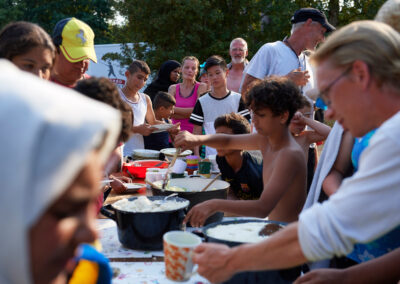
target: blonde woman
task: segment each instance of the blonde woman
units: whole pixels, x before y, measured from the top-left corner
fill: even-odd
[[[182,83],[174,84],[169,87],[168,92],[175,97],[176,103],[173,116],[172,116],[174,125],[179,121],[181,130],[186,130],[192,133],[193,131],[193,124],[189,123],[189,118],[192,112],[200,93],[201,95],[207,91],[207,84],[198,82],[196,81],[196,77],[198,73],[199,66],[199,62],[197,58],[193,56],[186,56],[182,61]]]

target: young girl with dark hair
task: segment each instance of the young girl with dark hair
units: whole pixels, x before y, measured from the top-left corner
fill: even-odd
[[[4,58],[9,60],[22,70],[29,72],[42,78],[48,80],[50,76],[50,71],[54,64],[55,54],[55,47],[49,35],[39,26],[30,22],[18,21],[6,25],[0,32],[0,58]]]

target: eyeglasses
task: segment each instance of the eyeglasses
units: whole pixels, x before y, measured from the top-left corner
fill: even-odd
[[[240,52],[244,52],[248,49],[238,48],[231,48],[231,51],[235,52],[240,51]]]
[[[340,75],[327,86],[324,90],[320,92],[318,96],[327,107],[329,107],[331,103],[331,101],[328,96],[330,89],[344,77],[346,76],[351,69],[353,67],[349,67]]]

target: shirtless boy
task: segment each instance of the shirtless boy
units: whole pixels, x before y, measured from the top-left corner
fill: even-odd
[[[304,152],[289,131],[289,122],[297,110],[302,107],[303,99],[296,85],[287,79],[274,77],[260,82],[250,90],[248,97],[248,103],[254,114],[253,121],[258,133],[238,135],[219,134],[211,135],[193,135],[187,132],[180,132],[175,140],[175,146],[188,148],[203,144],[217,148],[221,145],[226,149],[261,150],[263,158],[263,173],[264,189],[261,196],[258,200],[210,200],[197,205],[187,214],[184,223],[189,221],[194,227],[203,225],[207,217],[218,211],[244,216],[259,217],[263,218],[268,216],[270,220],[289,222],[296,221],[306,199],[306,162]]]

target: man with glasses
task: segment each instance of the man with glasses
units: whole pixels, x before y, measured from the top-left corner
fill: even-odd
[[[281,76],[286,76],[297,84],[301,88],[303,92],[314,87],[313,78],[306,54],[302,51],[309,50],[313,51],[318,44],[324,41],[324,36],[326,32],[334,31],[335,29],[328,21],[325,15],[317,9],[311,8],[303,8],[296,11],[291,19],[292,28],[290,37],[283,40],[264,44],[252,59],[246,69],[241,90],[243,96],[254,81],[261,80],[272,75]]]
[[[400,225],[399,203],[400,199],[400,81],[400,35],[388,25],[372,21],[359,21],[351,24],[334,33],[311,58],[316,65],[317,82],[323,99],[328,107],[326,114],[329,118],[336,120],[355,137],[363,136],[372,129],[379,128],[371,139],[369,145],[362,154],[356,174],[343,181],[338,191],[323,203],[317,203],[300,214],[299,221],[293,223],[260,243],[240,246],[231,249],[226,246],[214,244],[202,244],[195,249],[193,261],[199,265],[198,272],[213,282],[221,282],[229,278],[235,273],[242,271],[288,268],[310,261],[316,261],[349,254],[353,249],[354,243],[367,243],[376,239]],[[372,268],[368,265],[359,265],[355,267],[361,273],[343,276],[357,277],[349,280],[344,278],[342,283],[385,283],[393,280],[393,274],[399,277],[398,262],[390,262],[378,268],[387,272],[374,275],[365,272]]]
[[[231,41],[230,46],[229,53],[231,57],[231,61],[228,65],[229,72],[227,78],[227,89],[235,92],[239,92],[240,85],[242,80],[243,72],[248,63],[248,61],[246,58],[248,54],[248,50],[247,43],[244,39],[240,38],[236,38]]]

